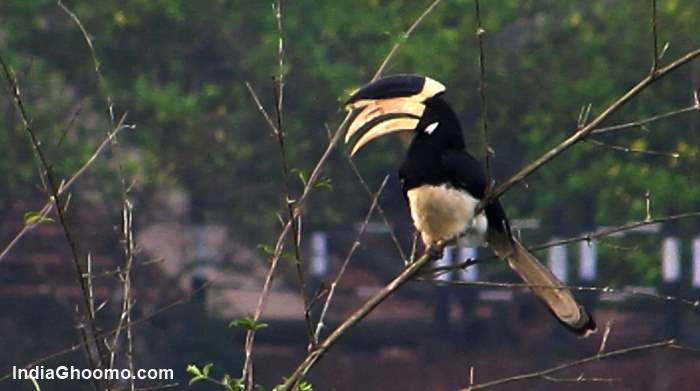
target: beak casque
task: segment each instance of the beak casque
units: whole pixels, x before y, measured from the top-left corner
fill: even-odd
[[[384,135],[400,131],[410,131],[416,128],[425,109],[424,101],[445,91],[445,86],[430,78],[418,75],[392,75],[380,79],[368,84],[357,91],[349,98],[345,105],[346,110],[357,111],[348,128],[345,138],[347,144],[355,134],[360,134],[350,153],[352,157],[358,150],[371,141]]]

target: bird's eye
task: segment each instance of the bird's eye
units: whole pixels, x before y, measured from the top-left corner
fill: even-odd
[[[429,134],[430,135],[432,134],[439,124],[438,122],[436,122],[429,124],[425,129],[425,133]]]

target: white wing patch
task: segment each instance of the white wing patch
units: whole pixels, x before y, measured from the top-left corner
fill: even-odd
[[[432,134],[439,124],[439,122],[435,122],[430,124],[425,128],[425,133],[432,135]]]

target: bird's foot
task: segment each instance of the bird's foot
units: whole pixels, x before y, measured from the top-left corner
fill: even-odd
[[[445,243],[441,241],[440,241],[428,246],[428,247],[426,251],[428,255],[432,261],[440,259],[444,256],[443,255]]]

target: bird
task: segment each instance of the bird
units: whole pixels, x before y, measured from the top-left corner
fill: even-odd
[[[449,244],[471,247],[488,246],[515,271],[562,325],[579,336],[585,337],[596,332],[596,323],[588,311],[577,303],[570,290],[544,265],[513,236],[506,214],[498,198],[487,204],[480,213],[475,213],[478,203],[485,199],[489,182],[481,163],[467,151],[459,119],[445,98],[446,87],[440,82],[429,77],[415,74],[396,74],[379,78],[356,90],[346,101],[344,106],[351,114],[345,136],[346,145],[356,136],[350,155],[355,156],[360,149],[377,138],[400,131],[412,132],[413,136],[399,171],[399,177],[403,194],[408,206],[413,223],[427,249],[437,249]]]

